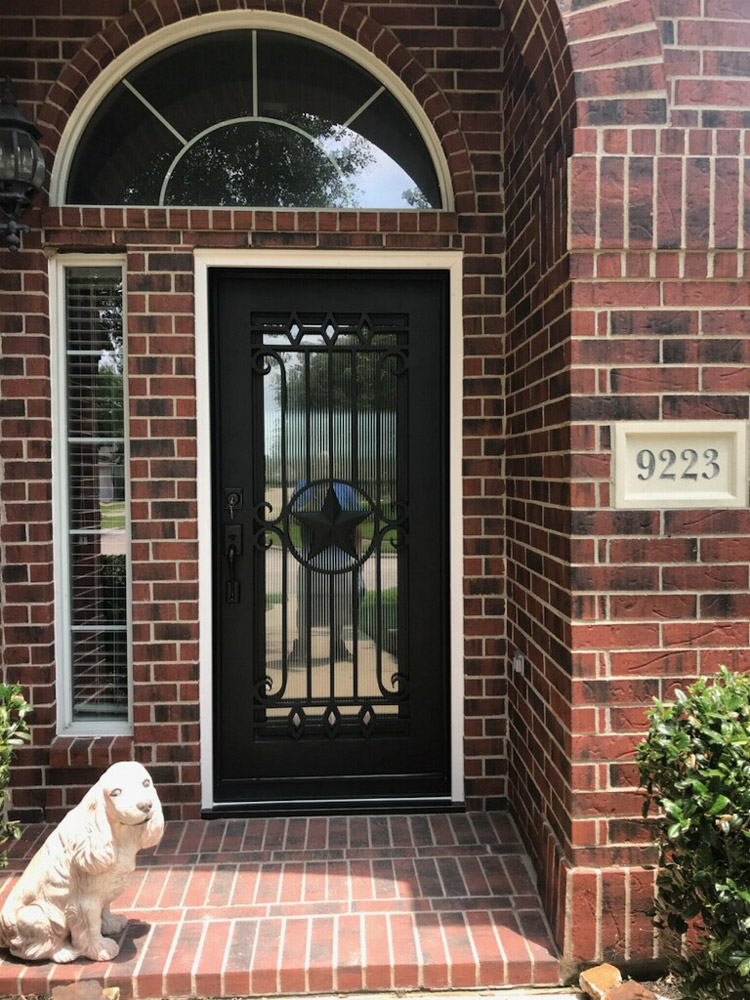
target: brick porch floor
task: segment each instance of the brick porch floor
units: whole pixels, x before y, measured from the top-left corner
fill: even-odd
[[[97,979],[133,998],[258,995],[541,985],[558,984],[559,965],[529,867],[512,821],[504,814],[469,813],[404,816],[210,820],[169,823],[159,849],[142,853],[131,887],[112,907],[130,917],[118,958],[108,964],[81,960],[71,965],[25,964],[0,952],[0,995],[46,993],[56,985],[79,979]],[[9,870],[0,886],[0,900],[49,829],[35,825],[12,848]]]

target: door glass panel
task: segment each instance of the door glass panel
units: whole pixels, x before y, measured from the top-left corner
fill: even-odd
[[[406,510],[399,475],[399,423],[405,397],[406,317],[391,316],[266,314],[253,316],[254,369],[262,385],[262,423],[264,430],[263,497],[256,514],[259,527],[254,544],[264,552],[265,675],[256,687],[256,724],[277,731],[285,726],[292,739],[323,732],[332,737],[347,734],[369,737],[381,727],[406,727],[407,676],[399,670],[399,591],[405,570],[399,561],[399,550],[406,542]]]

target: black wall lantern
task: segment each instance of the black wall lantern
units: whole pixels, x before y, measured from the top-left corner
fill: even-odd
[[[6,78],[0,103],[0,211],[5,215],[5,222],[0,221],[0,231],[11,251],[16,251],[20,244],[19,233],[29,231],[29,226],[17,221],[29,205],[34,194],[41,189],[45,176],[45,162],[37,141],[41,134],[38,128],[22,114],[11,91],[10,80]]]

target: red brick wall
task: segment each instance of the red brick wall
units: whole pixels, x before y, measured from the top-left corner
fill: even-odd
[[[467,794],[470,805],[502,806],[508,796],[540,871],[547,908],[568,959],[645,958],[655,947],[646,911],[654,878],[632,758],[650,700],[723,663],[746,669],[750,626],[748,511],[614,511],[610,494],[612,421],[637,418],[748,417],[750,300],[747,227],[750,19],[742,0],[519,0],[429,3],[258,0],[250,5],[303,14],[357,39],[401,75],[429,112],[448,159],[456,192],[456,213],[283,212],[45,209],[30,214],[31,229],[18,256],[0,252],[0,422],[3,663],[8,677],[23,680],[36,707],[34,742],[17,769],[15,806],[57,816],[108,759],[131,752],[127,740],[50,745],[55,729],[50,478],[49,340],[45,250],[118,248],[128,253],[134,550],[136,754],[153,768],[170,815],[198,813],[198,676],[191,251],[194,246],[245,246],[251,230],[254,246],[458,248],[465,250],[464,481]],[[195,9],[181,0],[130,5],[124,0],[31,0],[15,15],[3,15],[0,69],[13,75],[25,111],[39,119],[51,155],[74,105],[105,66],[134,40]],[[510,671],[516,648],[526,657],[522,674]]]
[[[154,209],[43,208],[25,248],[42,238],[48,252],[116,249],[127,253],[133,567],[134,740],[55,740],[55,686],[40,687],[38,673],[23,675],[36,709],[33,752],[44,767],[28,777],[19,767],[14,806],[31,817],[40,807],[53,819],[78,798],[95,771],[111,759],[133,753],[151,768],[169,816],[197,816],[199,793],[197,544],[192,250],[196,246],[246,247],[251,232],[253,247],[428,249],[462,248],[467,253],[464,303],[466,339],[466,479],[467,789],[472,802],[505,801],[504,682],[496,676],[504,626],[501,510],[498,456],[502,433],[500,342],[503,243],[502,164],[499,154],[502,18],[493,0],[462,5],[460,16],[452,5],[416,11],[390,2],[378,5],[309,4],[311,17],[360,40],[392,67],[429,109],[452,171],[457,212],[273,212]],[[79,16],[57,19],[51,16],[11,19],[4,46],[2,64],[15,74],[18,97],[36,107],[51,160],[69,113],[97,73],[133,39],[177,17],[177,6],[144,4],[117,22]],[[28,306],[46,334],[38,349],[46,361],[49,352],[46,296],[40,296]],[[24,252],[0,264],[39,272],[46,287],[45,263]],[[26,635],[6,632],[6,662],[28,654]],[[51,576],[49,544],[44,612],[51,644]],[[18,353],[20,366],[30,341],[7,342],[6,353]],[[7,508],[8,518],[27,519],[28,508]],[[44,665],[53,679],[54,655],[48,643]],[[6,607],[29,596],[8,589]],[[54,60],[60,36],[68,62]],[[26,478],[28,471],[6,466],[6,474]],[[50,426],[44,428],[48,456]]]
[[[616,860],[640,880],[652,878],[638,866],[653,859],[645,849],[637,774],[631,761],[652,697],[670,698],[675,688],[724,664],[739,669],[749,668],[748,510],[613,511],[610,490],[612,421],[618,419],[747,418],[750,351],[744,253],[736,248],[745,244],[737,209],[743,188],[742,134],[734,130],[646,128],[629,130],[579,130],[572,165],[571,271],[574,276],[571,359],[577,377],[593,379],[593,394],[572,399],[571,417],[583,438],[572,476],[585,477],[591,500],[572,505],[572,553],[574,702],[580,711],[573,733],[573,793],[571,803],[571,842],[563,849],[570,863],[593,871],[573,876],[571,900],[597,868],[607,869]],[[647,924],[631,932],[626,922],[610,919],[623,894],[614,885],[627,877],[621,872],[602,876],[597,904],[604,923],[591,922],[588,938],[577,935],[574,954],[637,955],[654,946]],[[585,197],[588,206],[578,214],[574,206]]]
[[[703,5],[697,0],[656,0],[654,4],[662,35],[664,56],[672,114],[671,121],[674,126],[735,129],[747,127],[750,104],[750,87],[748,68],[750,60],[750,26],[745,5],[739,0],[709,0]]]
[[[44,800],[45,767],[55,723],[54,627],[51,490],[51,437],[49,345],[46,263],[40,251],[39,215],[36,211],[29,219],[35,230],[24,237],[23,250],[13,255],[3,250],[0,271],[0,641],[5,680],[21,682],[35,707],[34,730],[38,736],[14,767],[14,804],[20,810],[40,808]]]
[[[610,494],[612,421],[618,419],[747,418],[750,355],[743,204],[746,200],[745,148],[741,68],[747,57],[747,13],[730,4],[676,4],[664,0],[654,5],[663,46],[669,116],[663,128],[647,118],[629,128],[579,128],[571,168],[572,376],[590,389],[571,401],[571,418],[580,442],[570,471],[589,493],[571,502],[571,567],[574,724],[571,733],[570,842],[546,845],[548,852],[566,856],[556,884],[559,934],[571,959],[648,957],[656,946],[645,912],[652,892],[654,859],[640,815],[641,799],[631,753],[643,730],[652,697],[669,698],[676,687],[725,663],[737,669],[749,669],[748,510],[614,511]],[[717,58],[732,82],[732,99],[716,84]],[[729,52],[707,52],[721,37]]]
[[[570,775],[569,749],[564,739],[571,726],[569,532],[569,473],[570,431],[567,425],[571,382],[569,370],[570,294],[564,225],[566,214],[566,136],[543,116],[532,83],[524,77],[523,60],[517,46],[508,38],[505,49],[503,140],[505,155],[507,239],[506,272],[505,401],[506,405],[505,452],[507,587],[507,665],[517,651],[524,656],[523,671],[509,671],[509,718],[511,730],[509,764],[511,801],[527,842],[534,844],[545,815],[563,840]]]

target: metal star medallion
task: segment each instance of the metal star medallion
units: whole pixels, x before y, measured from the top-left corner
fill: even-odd
[[[368,517],[368,511],[344,510],[341,506],[332,483],[329,487],[321,509],[313,512],[295,512],[293,516],[310,530],[312,537],[308,558],[313,558],[330,547],[338,547],[356,560],[359,554],[356,548],[354,536],[356,527]]]

